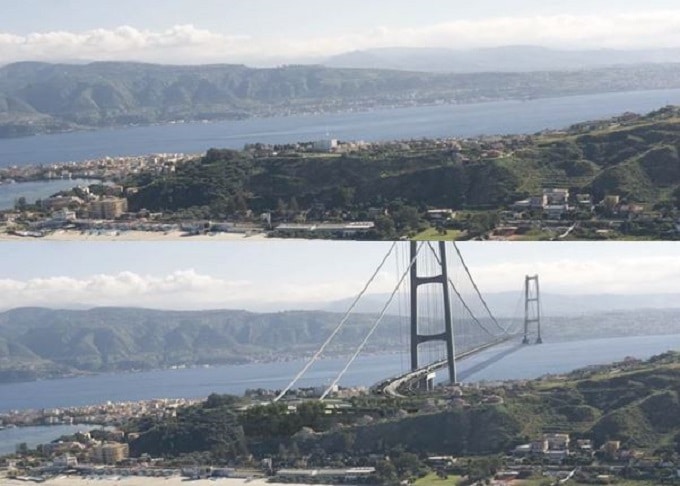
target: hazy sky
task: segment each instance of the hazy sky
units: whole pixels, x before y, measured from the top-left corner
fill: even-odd
[[[56,307],[123,305],[179,309],[222,308],[289,308],[300,302],[316,302],[322,308],[330,301],[356,296],[389,248],[390,243],[304,241],[229,242],[162,242],[109,243],[99,242],[25,242],[0,244],[0,310],[18,306],[41,305]],[[680,289],[680,251],[676,242],[596,243],[459,243],[460,248],[482,292],[520,291],[526,274],[540,274],[542,292],[580,294],[616,294],[677,293]],[[397,281],[397,260],[392,258],[369,291],[373,293],[389,292]],[[407,244],[400,242],[399,255],[406,256]]]
[[[356,49],[390,46],[435,46],[461,48],[524,44],[569,48],[596,47],[640,48],[653,46],[680,47],[680,7],[676,0],[479,0],[472,2],[438,0],[188,0],[0,0],[0,63],[22,60],[97,60],[120,59],[167,62],[245,62],[253,64],[318,57]]]

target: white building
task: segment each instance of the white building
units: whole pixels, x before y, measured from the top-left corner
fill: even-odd
[[[312,147],[314,151],[323,152],[330,152],[335,151],[338,147],[338,139],[324,139],[312,142]]]

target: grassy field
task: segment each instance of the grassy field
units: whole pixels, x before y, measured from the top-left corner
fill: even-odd
[[[418,241],[447,241],[458,240],[464,233],[463,231],[455,230],[446,230],[446,234],[440,234],[436,228],[428,228],[415,236],[411,239]]]
[[[462,478],[461,476],[449,475],[447,479],[440,479],[436,473],[430,473],[424,477],[419,479],[415,481],[414,486],[453,486],[457,485]]]
[[[531,230],[521,235],[514,236],[510,239],[514,241],[547,241],[552,239],[556,236],[555,232],[547,230]]]
[[[431,473],[426,476],[415,481],[414,486],[455,486],[462,477],[452,475],[445,479],[441,479],[437,477],[436,473]],[[552,483],[549,478],[537,478],[533,479],[530,479],[514,481],[512,484],[519,486],[540,486]],[[647,481],[618,480],[615,484],[618,486],[653,486],[654,483]],[[575,486],[585,485],[587,483],[582,483],[573,481],[569,481],[563,484]]]

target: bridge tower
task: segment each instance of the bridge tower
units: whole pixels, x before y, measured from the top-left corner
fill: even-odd
[[[524,331],[523,344],[529,344],[529,327],[535,324],[537,329],[537,337],[535,343],[542,344],[541,329],[540,298],[539,283],[538,275],[530,276],[525,276],[525,308]]]
[[[423,343],[433,341],[444,341],[446,346],[447,361],[450,383],[457,383],[454,338],[449,294],[447,264],[445,242],[439,242],[437,250],[439,259],[440,274],[431,276],[419,276],[417,262],[417,241],[410,241],[410,257],[412,264],[410,271],[410,297],[411,339],[411,367],[412,371],[419,369],[418,346]],[[420,334],[418,327],[418,288],[424,285],[441,285],[444,308],[444,317],[443,330],[435,334]],[[428,375],[420,386],[428,389],[432,388],[434,376]]]

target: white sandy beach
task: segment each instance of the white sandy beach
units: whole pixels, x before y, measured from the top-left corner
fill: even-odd
[[[0,232],[0,241],[39,241],[43,240],[50,241],[190,241],[245,241],[270,239],[263,233],[246,234],[242,233],[228,233],[224,232],[187,236],[181,231],[160,232],[148,231],[112,231],[90,232],[59,230],[42,237],[24,237]]]
[[[97,479],[90,479],[77,476],[67,476],[63,475],[40,483],[49,486],[103,486],[107,485],[132,486],[186,486],[190,485],[195,486],[263,486],[273,484],[267,482],[263,479],[251,479],[223,478],[191,480],[177,476],[167,478],[161,477],[157,478],[153,477],[104,477]],[[33,482],[9,479],[4,476],[0,472],[0,486],[25,486],[38,484]],[[297,486],[293,484],[288,486]]]

